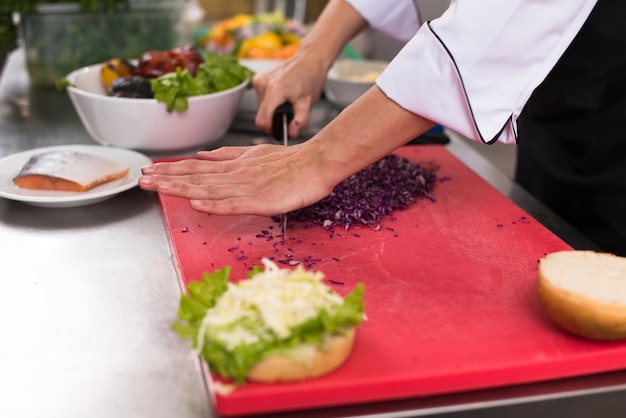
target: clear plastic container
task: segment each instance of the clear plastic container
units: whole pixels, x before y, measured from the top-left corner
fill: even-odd
[[[131,2],[130,10],[121,10],[111,13],[82,13],[77,4],[51,4],[47,6],[40,6],[37,13],[24,15],[21,19],[21,27],[26,53],[27,66],[32,86],[37,87],[54,87],[55,81],[78,68],[115,58],[130,59],[138,58],[144,51],[168,49],[179,45],[181,37],[181,23],[184,0],[158,1],[136,0]]]

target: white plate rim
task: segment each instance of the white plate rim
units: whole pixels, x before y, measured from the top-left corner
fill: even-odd
[[[60,145],[31,149],[8,155],[0,159],[0,197],[39,206],[50,207],[69,207],[86,205],[99,202],[136,186],[141,175],[141,167],[152,163],[151,159],[145,155],[133,150],[121,148],[96,145],[77,145]],[[129,172],[126,177],[103,184],[84,192],[70,192],[35,190],[21,189],[13,183],[13,179],[19,172],[21,168],[34,154],[56,150],[70,151],[87,153],[109,159],[130,166]]]

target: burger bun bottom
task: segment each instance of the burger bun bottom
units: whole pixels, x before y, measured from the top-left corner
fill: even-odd
[[[344,334],[331,336],[319,346],[303,346],[284,351],[273,353],[265,357],[251,368],[247,376],[250,381],[269,383],[297,381],[314,378],[330,373],[344,363],[351,353],[355,335],[355,330],[353,327]]]

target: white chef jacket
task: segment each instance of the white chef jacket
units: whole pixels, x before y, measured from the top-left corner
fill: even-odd
[[[452,0],[449,9],[439,18],[421,25],[414,0],[346,0],[376,29],[397,39],[409,41],[377,80],[378,87],[391,99],[402,107],[474,140],[489,143],[493,142],[516,143],[517,136],[516,121],[534,89],[542,82],[580,29],[597,1],[591,0]]]

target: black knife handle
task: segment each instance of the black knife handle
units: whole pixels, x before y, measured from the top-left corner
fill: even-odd
[[[276,108],[273,114],[272,119],[271,132],[273,137],[278,141],[282,143],[283,139],[283,115],[286,115],[287,119],[287,124],[293,120],[294,116],[294,112],[293,105],[289,102],[286,101]]]

